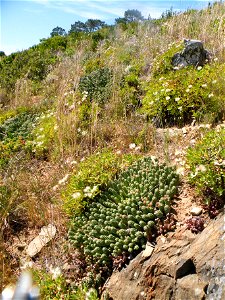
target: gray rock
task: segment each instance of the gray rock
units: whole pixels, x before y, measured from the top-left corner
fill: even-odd
[[[180,52],[175,54],[172,59],[172,64],[174,67],[181,68],[191,65],[196,66],[203,66],[210,58],[210,54],[205,48],[204,50],[203,44],[201,41],[197,40],[186,40],[185,38],[184,43],[185,47],[183,51]]]
[[[135,259],[133,259],[127,267],[119,272],[113,273],[104,290],[109,294],[109,299],[118,300],[139,300],[144,299],[148,300],[152,299],[159,300],[193,300],[206,299],[210,300],[215,299],[220,300],[224,299],[225,291],[225,282],[224,267],[225,263],[224,250],[224,241],[225,237],[224,226],[224,214],[220,214],[216,219],[211,221],[205,229],[193,239],[187,233],[183,227],[176,231],[176,235],[168,236],[168,243],[162,243],[159,238],[151,256],[144,259],[141,252]],[[142,296],[143,291],[146,296]]]
[[[28,256],[33,257],[38,253],[39,253],[44,246],[50,241],[53,239],[56,233],[56,228],[54,225],[50,224],[47,226],[42,227],[40,232],[38,236],[33,239],[28,246],[26,250],[26,252]]]

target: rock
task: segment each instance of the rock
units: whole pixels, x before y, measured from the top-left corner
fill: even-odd
[[[200,207],[193,207],[190,211],[190,213],[194,216],[199,216],[202,212],[202,208]]]
[[[150,257],[143,259],[141,252],[135,259],[134,258],[126,268],[112,275],[107,284],[105,290],[109,295],[109,299],[118,300],[139,300],[144,299],[148,300],[152,299],[159,300],[189,300],[204,299],[208,300],[215,299],[224,299],[225,291],[225,277],[223,268],[225,264],[224,249],[225,230],[224,225],[224,215],[220,214],[215,220],[211,220],[208,226],[199,234],[193,239],[192,234],[191,238],[183,232],[182,226],[165,244],[158,237],[157,243]],[[143,292],[145,296],[142,296]]]
[[[146,247],[144,251],[142,251],[142,257],[146,258],[151,256],[154,250],[154,246],[153,248],[151,244],[147,242]]]
[[[175,294],[175,299],[181,299],[185,300],[185,299],[189,300],[190,299],[201,300],[205,299],[205,290],[207,286],[207,284],[199,279],[198,275],[194,274],[190,275],[189,275],[177,280]]]
[[[174,67],[181,68],[185,67],[189,65],[198,66],[203,66],[209,59],[210,55],[208,51],[203,48],[203,44],[201,41],[197,40],[186,40],[185,38],[184,43],[185,47],[183,51],[174,55],[172,59],[172,64]]]
[[[53,239],[56,233],[56,228],[54,225],[50,224],[47,226],[42,227],[40,232],[38,236],[33,239],[28,246],[26,250],[26,252],[28,256],[33,257],[38,253],[39,253],[44,246],[50,241]]]

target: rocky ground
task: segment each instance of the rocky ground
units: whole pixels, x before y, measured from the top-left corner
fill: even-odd
[[[157,157],[161,160],[176,166],[181,178],[181,183],[178,197],[175,200],[173,205],[176,223],[176,230],[165,235],[157,238],[155,246],[149,244],[145,252],[139,254],[123,271],[114,273],[109,281],[105,286],[105,289],[113,300],[152,299],[183,299],[224,299],[222,298],[212,298],[211,295],[225,295],[221,285],[224,281],[222,263],[224,245],[223,240],[224,236],[221,229],[223,224],[223,215],[218,216],[216,220],[211,221],[202,206],[203,200],[197,193],[193,187],[188,184],[187,179],[188,167],[185,160],[186,149],[195,144],[199,137],[211,127],[207,125],[202,125],[179,128],[157,129],[152,133],[152,149],[148,154]],[[67,231],[68,221],[54,205],[49,209],[49,224],[53,225],[56,231],[42,246],[39,250],[32,254],[28,251],[30,244],[40,233],[40,229],[27,229],[16,235],[9,235],[5,246],[10,256],[12,265],[17,275],[23,268],[30,267],[49,271],[57,266],[66,277],[68,283],[72,284],[79,281],[84,272],[84,266],[77,253],[67,241]],[[197,235],[188,230],[186,222],[193,214],[201,215],[204,220],[205,231]],[[199,210],[196,214],[195,210]]]

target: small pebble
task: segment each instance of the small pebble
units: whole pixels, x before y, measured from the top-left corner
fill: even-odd
[[[202,212],[202,208],[200,207],[193,207],[190,211],[190,213],[194,216],[199,216]]]

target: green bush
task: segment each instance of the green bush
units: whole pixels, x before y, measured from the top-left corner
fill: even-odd
[[[66,281],[66,280],[62,274],[58,276],[54,276],[54,274],[45,272],[43,271],[33,270],[34,281],[37,283],[40,288],[40,294],[42,299],[50,300],[55,299],[63,299],[67,300],[72,299],[77,299],[76,294],[76,290],[71,288],[71,287]]]
[[[154,78],[147,84],[145,97],[143,98],[141,112],[147,115],[151,119],[155,121],[157,125],[171,125],[176,124],[181,125],[193,121],[193,120],[209,122],[215,122],[222,119],[225,114],[225,100],[223,96],[223,89],[225,85],[225,80],[223,75],[225,72],[225,64],[214,63],[197,69],[191,67],[187,67],[183,69],[169,72],[164,76]]]
[[[62,193],[64,210],[70,215],[79,214],[82,212],[86,204],[90,202],[97,195],[104,189],[106,188],[107,184],[116,174],[120,170],[127,166],[136,159],[137,159],[137,155],[125,155],[121,156],[114,154],[112,150],[106,149],[101,152],[92,155],[80,163],[74,174],[70,178],[69,182],[66,188]]]
[[[4,114],[2,120],[6,119],[0,126],[0,167],[5,167],[10,159],[14,154],[20,150],[25,149],[27,141],[30,139],[33,128],[34,127],[38,117],[38,113],[31,111],[18,110],[17,114],[15,116],[13,112],[9,112]]]
[[[189,178],[190,182],[196,185],[200,191],[204,193],[209,196],[213,193],[214,197],[221,197],[223,200],[225,196],[225,128],[217,127],[217,129],[214,129],[207,133],[194,147],[189,149],[187,153],[187,162],[190,167],[190,173]]]
[[[184,47],[183,42],[182,44],[180,43],[178,44],[175,43],[171,44],[168,50],[162,54],[158,55],[154,60],[152,71],[153,76],[157,78],[159,76],[164,75],[168,73],[173,70],[172,61],[172,57],[177,53],[181,51]]]
[[[33,153],[37,158],[45,157],[53,147],[54,143],[56,139],[56,131],[57,129],[55,113],[53,111],[49,110],[47,112],[43,112],[41,115],[36,118],[36,125],[32,130],[30,139],[26,144],[26,149],[27,149]]]
[[[157,163],[149,158],[144,158],[135,163],[125,171],[115,180],[110,183],[106,191],[99,195],[94,203],[91,203],[83,214],[74,218],[69,235],[70,240],[79,250],[85,254],[87,261],[101,265],[105,265],[110,264],[112,259],[120,255],[136,254],[140,249],[145,248],[147,237],[151,234],[156,223],[156,219],[164,219],[171,209],[171,201],[173,197],[177,192],[178,177],[172,168]]]
[[[100,104],[104,104],[109,98],[111,94],[111,88],[110,90],[112,74],[110,70],[107,68],[102,68],[94,71],[89,74],[82,77],[81,77],[79,85],[79,89],[82,93],[87,91],[88,95],[88,99],[91,101],[95,101],[99,103]]]
[[[142,73],[143,62],[141,61],[137,62],[133,60],[133,64],[132,64],[125,69],[125,73],[120,84],[120,93],[119,93],[122,98],[123,102],[126,106],[127,111],[131,110],[129,109],[134,109],[138,107],[140,103],[140,100],[142,92],[140,76]]]

